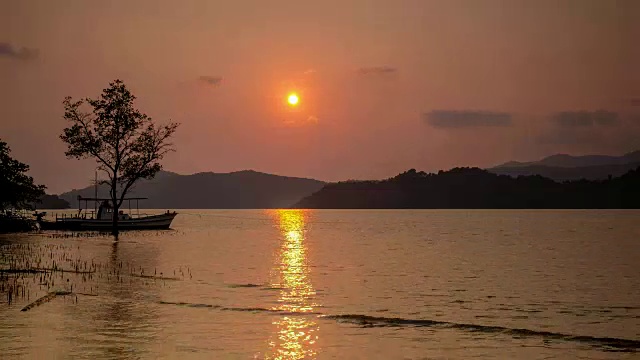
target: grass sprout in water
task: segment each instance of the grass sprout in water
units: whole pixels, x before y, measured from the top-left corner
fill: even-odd
[[[22,306],[21,311],[27,311],[61,297],[70,297],[74,303],[78,303],[78,296],[96,297],[101,295],[101,286],[112,283],[138,288],[149,284],[164,285],[169,281],[179,281],[192,278],[190,267],[181,267],[167,271],[155,268],[147,269],[129,261],[119,261],[115,257],[102,261],[83,253],[82,245],[76,243],[51,243],[71,237],[100,237],[101,235],[77,233],[48,234],[48,238],[57,240],[45,241],[41,238],[32,243],[10,243],[0,244],[0,306],[18,307]],[[108,237],[102,236],[105,240],[110,242]],[[115,252],[117,244],[113,244]],[[94,239],[98,242],[103,239]]]

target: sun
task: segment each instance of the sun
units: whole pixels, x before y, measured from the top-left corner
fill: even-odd
[[[299,102],[299,98],[297,94],[295,93],[290,93],[288,96],[287,101],[290,106],[297,106]]]

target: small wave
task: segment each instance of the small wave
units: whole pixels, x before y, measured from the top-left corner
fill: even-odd
[[[222,306],[210,304],[196,303],[178,302],[160,301],[159,304],[165,304],[172,305],[189,307],[198,308],[219,308]]]
[[[267,309],[268,308],[252,307],[245,307],[247,308],[241,307],[222,307],[221,310],[227,311],[248,312],[275,312],[275,310]]]
[[[246,308],[242,307],[222,307],[221,310],[226,311],[249,312],[254,312],[254,313],[258,312],[275,314],[279,315],[294,316],[308,316],[312,315],[316,316],[321,315],[321,313],[315,312],[288,311],[279,309],[271,309],[256,307],[250,307]]]
[[[268,287],[264,287],[260,290],[273,291],[278,291],[286,289],[284,287],[270,286]]]
[[[320,313],[314,312],[303,312],[289,311],[277,309],[272,309],[257,307],[224,307],[220,305],[197,303],[177,302],[163,301],[159,301],[158,304],[180,306],[196,308],[211,308],[218,309],[222,311],[249,312],[257,313],[255,312],[269,313],[281,315],[294,315],[298,316],[311,315],[321,315]]]
[[[343,315],[325,315],[323,318],[356,324],[365,327],[432,327],[456,329],[476,332],[493,333],[499,333],[513,336],[526,337],[538,337],[550,340],[555,340],[585,343],[600,347],[612,349],[619,351],[630,351],[634,352],[640,350],[640,340],[636,340],[606,337],[582,336],[553,332],[533,330],[520,328],[509,328],[507,327],[460,323],[423,319],[392,318],[353,314],[345,314]]]
[[[461,300],[457,299],[459,300],[454,300],[449,303],[463,304],[466,303],[471,303],[471,301]]]
[[[232,288],[260,288],[260,290],[273,291],[278,291],[283,290],[286,288],[279,286],[272,286],[264,284],[259,284],[248,283],[244,284],[227,284],[227,287]]]
[[[640,307],[634,306],[609,306],[608,309],[623,310],[640,310]]]
[[[550,340],[577,342],[591,345],[609,351],[635,352],[640,350],[640,340],[618,338],[574,335],[555,332],[487,325],[462,323],[425,319],[416,319],[381,317],[357,314],[328,315],[318,312],[295,312],[278,309],[273,309],[258,307],[224,307],[220,305],[180,302],[161,301],[158,303],[196,308],[213,308],[222,311],[228,311],[254,313],[265,313],[288,316],[317,316],[324,319],[355,324],[365,328],[380,327],[427,327],[458,330],[491,334],[502,334],[514,337],[535,337]]]
[[[246,284],[228,284],[227,286],[231,288],[253,288],[260,287],[263,285],[248,283]]]

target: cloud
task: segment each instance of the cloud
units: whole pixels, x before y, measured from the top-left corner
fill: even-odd
[[[397,68],[392,67],[388,66],[377,66],[375,67],[363,67],[358,70],[358,72],[362,75],[379,75],[396,73],[397,72]]]
[[[548,121],[537,137],[537,143],[547,145],[561,145],[574,146],[573,150],[586,151],[614,151],[610,149],[625,149],[638,147],[639,129],[633,114],[624,114],[603,110],[595,111],[568,111],[551,114]]]
[[[508,113],[485,111],[466,111],[444,110],[435,110],[423,115],[426,122],[433,127],[440,128],[455,128],[482,127],[505,127],[512,125],[512,115]]]
[[[596,111],[568,111],[556,113],[552,117],[552,122],[558,126],[564,128],[575,128],[597,126],[613,126],[619,124],[619,117],[618,113],[602,110]]]
[[[32,49],[24,47],[20,48],[17,48],[10,44],[6,42],[0,42],[0,57],[3,57],[20,60],[28,60],[36,58],[38,56],[38,52],[36,49]]]
[[[199,81],[203,82],[210,85],[216,86],[220,85],[223,79],[222,77],[218,76],[213,76],[203,75],[199,77]]]
[[[319,118],[313,115],[309,115],[305,117],[298,117],[286,119],[284,119],[283,124],[287,126],[288,127],[303,127],[315,125],[319,124]]]

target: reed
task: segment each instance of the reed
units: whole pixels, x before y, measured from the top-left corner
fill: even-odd
[[[78,304],[78,296],[98,297],[105,291],[111,291],[115,288],[122,287],[140,288],[146,286],[165,286],[165,281],[181,281],[192,278],[191,270],[187,267],[162,271],[155,267],[152,272],[146,272],[145,268],[132,262],[119,260],[112,254],[95,255],[95,246],[85,252],[82,245],[75,239],[68,243],[61,243],[57,240],[79,236],[68,234],[41,234],[44,236],[28,236],[25,243],[0,244],[0,306],[4,304],[9,306],[20,305],[23,311],[28,311],[36,307],[49,302],[60,296],[73,296],[72,304]],[[164,275],[171,272],[175,273],[173,277]],[[30,302],[33,297],[36,301]],[[96,236],[88,235],[87,238]]]

